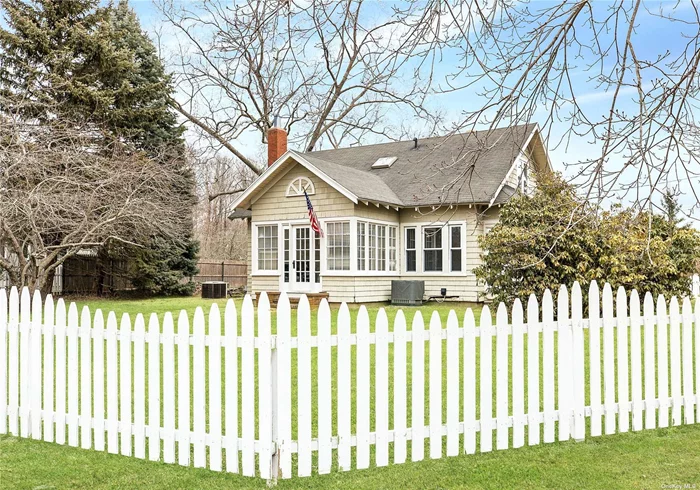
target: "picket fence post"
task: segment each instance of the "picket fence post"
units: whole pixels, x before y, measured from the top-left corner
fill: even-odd
[[[7,434],[7,375],[6,371],[7,347],[7,298],[5,288],[0,289],[0,434]]]
[[[260,476],[267,481],[271,480],[273,454],[277,453],[274,448],[272,439],[273,433],[272,427],[273,423],[271,406],[272,402],[271,377],[272,360],[271,349],[271,322],[270,305],[267,294],[262,292],[258,300],[258,338],[259,342],[258,357],[258,416],[260,444],[259,463]]]
[[[557,374],[557,395],[558,401],[557,408],[559,417],[558,428],[558,441],[565,441],[570,439],[573,401],[572,376],[572,361],[571,330],[569,322],[569,300],[568,291],[563,284],[560,288],[557,299],[557,319],[558,323],[557,340],[557,361],[558,365]]]
[[[274,397],[272,416],[274,422],[273,429],[273,436],[277,441],[276,458],[273,462],[273,480],[279,477],[284,478],[290,478],[292,465],[291,441],[292,437],[291,418],[291,350],[290,342],[291,328],[291,306],[286,292],[282,292],[277,302],[277,342],[272,354],[273,370],[272,369]]]
[[[585,388],[584,345],[583,322],[582,291],[579,283],[575,282],[573,286],[571,295],[572,315],[572,327],[571,342],[573,354],[571,357],[572,367],[573,415],[573,420],[572,435],[576,441],[583,441],[585,438],[585,433],[586,425],[584,413],[585,401]]]

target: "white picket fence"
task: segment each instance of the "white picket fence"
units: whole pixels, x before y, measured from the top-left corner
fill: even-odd
[[[483,307],[478,328],[471,310],[467,310],[461,322],[452,310],[444,327],[438,312],[432,312],[427,330],[420,311],[416,311],[409,331],[404,313],[397,312],[390,332],[387,314],[380,308],[372,327],[367,309],[361,306],[354,326],[346,304],[337,312],[337,333],[332,332],[332,312],[324,300],[317,313],[316,334],[312,335],[312,312],[304,296],[296,312],[296,336],[292,336],[292,312],[286,294],[281,296],[276,314],[276,334],[271,335],[272,315],[267,296],[261,293],[257,313],[249,296],[244,299],[240,316],[230,300],[222,317],[214,304],[207,319],[199,308],[191,321],[183,311],[176,322],[167,313],[161,326],[157,317],[121,317],[83,310],[48,297],[45,302],[26,291],[0,291],[0,432],[117,454],[255,476],[269,480],[356,469],[396,464],[413,461],[434,458],[492,451],[494,439],[497,450],[630,431],[660,427],[700,421],[700,302],[693,311],[690,298],[654,301],[648,293],[641,308],[638,292],[619,290],[615,299],[608,283],[601,293],[594,282],[589,288],[589,308],[585,318],[581,287],[559,289],[556,311],[552,294],[547,290],[540,303],[531,295],[525,308],[516,300],[510,315],[503,304],[498,306],[494,324],[488,306]]]

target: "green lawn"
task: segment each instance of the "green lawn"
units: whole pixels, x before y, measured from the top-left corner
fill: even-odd
[[[520,487],[581,488],[658,488],[666,484],[700,484],[700,427],[681,427],[590,439],[583,443],[557,443],[536,447],[405,464],[386,468],[378,468],[326,475],[281,482],[279,487],[338,488],[503,488]],[[140,460],[4,436],[0,438],[0,488],[133,488],[137,487],[170,488],[256,488],[265,486],[261,480]],[[191,315],[197,306],[208,308],[212,302],[192,297],[144,300],[78,300],[78,304],[132,315],[155,312],[161,317],[165,312],[186,309]],[[456,309],[461,322],[466,307],[475,305],[431,303],[421,309],[427,327],[430,313],[434,308],[445,321],[451,308]],[[293,422],[293,435],[296,439],[296,356],[293,350],[291,367]],[[391,323],[398,309],[384,305],[373,305],[368,310],[373,321],[380,307],[385,307]],[[407,419],[410,427],[411,398],[410,394],[411,368],[407,368]],[[312,411],[316,412],[316,368],[313,364]],[[393,351],[390,345],[389,404],[393,403],[391,361]],[[409,328],[414,309],[406,309]],[[352,375],[353,395],[356,389],[354,364]],[[355,318],[359,308],[351,306],[351,315]],[[373,379],[374,356],[371,357],[371,379]],[[477,305],[474,312],[478,322],[480,309]],[[333,307],[333,333],[337,307]],[[315,319],[312,315],[312,332],[316,332]],[[334,354],[332,368],[335,378],[336,362]],[[426,345],[426,368],[430,359]],[[316,358],[316,350],[312,349],[312,363]],[[333,430],[336,434],[336,420],[333,416]],[[296,322],[292,322],[292,332],[296,331]],[[354,431],[355,417],[353,408],[352,422]],[[338,389],[333,381],[333,394]],[[369,397],[373,403],[373,389]],[[443,363],[446,353],[443,345]],[[218,301],[222,308],[226,302]],[[477,364],[479,349],[477,341]]]
[[[166,312],[172,312],[176,322],[178,312],[184,309],[192,316],[197,307],[202,307],[206,315],[214,302],[223,310],[226,304],[226,300],[206,300],[199,298],[193,297],[191,298],[163,298],[139,300],[107,299],[93,299],[85,300],[78,297],[75,301],[80,309],[86,305],[93,311],[99,308],[106,312],[112,310],[119,316],[124,313],[129,313],[133,319],[138,313],[147,314],[156,313],[161,319]],[[472,307],[478,323],[481,305],[472,303],[439,303],[431,302],[420,308],[404,307],[409,330],[413,312],[420,310],[424,316],[427,325],[430,313],[434,310],[438,311],[442,319],[446,321],[449,311],[453,309],[457,311],[461,321],[466,307]],[[385,304],[376,303],[367,305],[372,321],[381,307],[385,309],[391,322],[400,308]],[[335,318],[339,305],[332,303],[331,308],[333,312],[333,333],[335,333]],[[350,310],[354,321],[359,309],[359,305],[351,305]],[[235,301],[239,315],[242,302],[238,297]],[[315,333],[315,313],[312,317],[312,333]],[[296,329],[296,324],[294,320],[291,328]],[[272,327],[274,332],[275,327],[274,320]],[[293,309],[293,316],[297,313]]]
[[[663,429],[588,439],[582,443],[569,442],[413,463],[305,478],[280,481],[279,488],[409,489],[484,488],[502,489],[519,488],[552,488],[561,489],[700,488],[700,426],[685,426],[671,429]],[[230,474],[144,461],[131,458],[5,436],[0,436],[0,487],[4,489],[131,489],[138,488],[163,489],[266,488],[264,481]]]

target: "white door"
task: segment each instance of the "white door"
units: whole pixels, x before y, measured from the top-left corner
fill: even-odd
[[[291,253],[291,271],[290,276],[291,291],[296,292],[312,292],[314,288],[315,272],[314,267],[315,263],[314,258],[314,246],[313,232],[309,226],[295,226],[292,228]]]
[[[289,290],[294,293],[312,293],[321,291],[321,259],[320,240],[313,231],[310,226],[293,226],[291,230],[290,257]]]

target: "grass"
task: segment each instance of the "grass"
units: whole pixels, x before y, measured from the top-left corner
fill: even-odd
[[[192,319],[196,307],[202,307],[206,315],[212,304],[216,303],[222,311],[226,304],[226,300],[206,300],[199,298],[193,297],[191,298],[165,298],[132,300],[114,299],[86,299],[76,298],[75,301],[79,308],[87,305],[93,311],[99,308],[105,312],[114,311],[119,318],[123,313],[128,313],[132,319],[139,313],[145,314],[156,313],[161,320],[166,312],[172,312],[176,321],[178,312],[185,309]],[[366,305],[370,316],[373,321],[380,308],[384,308],[391,322],[399,310],[403,309],[407,317],[408,329],[414,311],[420,310],[424,316],[427,328],[428,315],[434,310],[440,314],[442,321],[446,321],[449,311],[453,309],[462,315],[467,307],[472,307],[477,321],[481,310],[481,305],[472,303],[429,303],[421,308],[402,308],[380,303]],[[331,307],[333,315],[333,333],[335,333],[335,318],[339,305],[333,303]],[[353,322],[359,310],[359,305],[349,305]],[[235,300],[239,315],[242,302],[241,298]],[[312,334],[315,334],[315,313],[312,317]],[[293,318],[292,331],[296,332],[296,322]],[[272,328],[275,329],[275,310],[273,310],[273,321]]]
[[[458,488],[551,488],[566,489],[595,488],[616,489],[639,488],[697,488],[700,483],[700,426],[684,426],[668,429],[663,429],[588,439],[584,443],[566,442],[483,454],[469,455],[392,466],[279,481],[278,488],[336,489],[423,488],[435,489]],[[7,489],[125,489],[140,488],[163,489],[266,488],[265,481],[224,473],[157,463],[0,435],[0,487]]]
[[[570,488],[577,487],[626,488],[631,486],[654,488],[673,483],[700,483],[700,430],[695,426],[589,439],[583,443],[556,443],[545,446],[406,464],[392,467],[339,473],[334,469],[334,474],[281,482],[279,488],[434,488],[537,487]],[[0,438],[0,488],[131,488],[145,486],[157,488],[257,488],[265,485],[260,480],[138,460],[4,436]],[[212,302],[194,298],[168,298],[147,300],[77,300],[78,306],[88,305],[92,309],[114,310],[117,314],[128,313],[134,318],[137,313],[157,313],[161,319],[165,312],[185,309],[192,316],[196,307],[201,306],[207,311]],[[421,310],[427,325],[431,310],[437,310],[444,323],[450,310],[454,308],[461,319],[466,306],[474,306],[477,323],[481,308],[477,305],[452,304],[429,304]],[[292,381],[293,435],[296,439],[296,355],[293,351],[290,376]],[[316,349],[312,349],[312,412],[316,413]],[[373,305],[368,308],[372,323],[380,307],[385,307],[391,324],[398,308],[384,305]],[[410,426],[411,401],[410,396],[411,370],[409,365],[407,371],[407,415]],[[409,330],[414,309],[406,309]],[[372,355],[370,380],[374,379],[374,355]],[[389,374],[390,405],[392,401],[391,367]],[[352,372],[353,394],[356,387],[354,365]],[[351,306],[353,321],[359,309]],[[334,354],[332,367],[334,376],[337,368]],[[312,315],[312,335],[316,330],[315,319]],[[389,347],[389,366],[394,351]],[[334,308],[332,332],[336,331]],[[296,333],[296,322],[292,321],[292,333]],[[430,359],[426,345],[426,368]],[[372,404],[375,390],[370,390]],[[443,345],[443,362],[447,352]],[[337,388],[333,381],[333,398]],[[426,396],[426,417],[429,412]],[[221,308],[225,301],[217,301]],[[443,379],[443,393],[447,386]],[[51,460],[51,465],[41,464]],[[336,421],[333,416],[334,434]],[[477,341],[477,365],[479,349]]]

